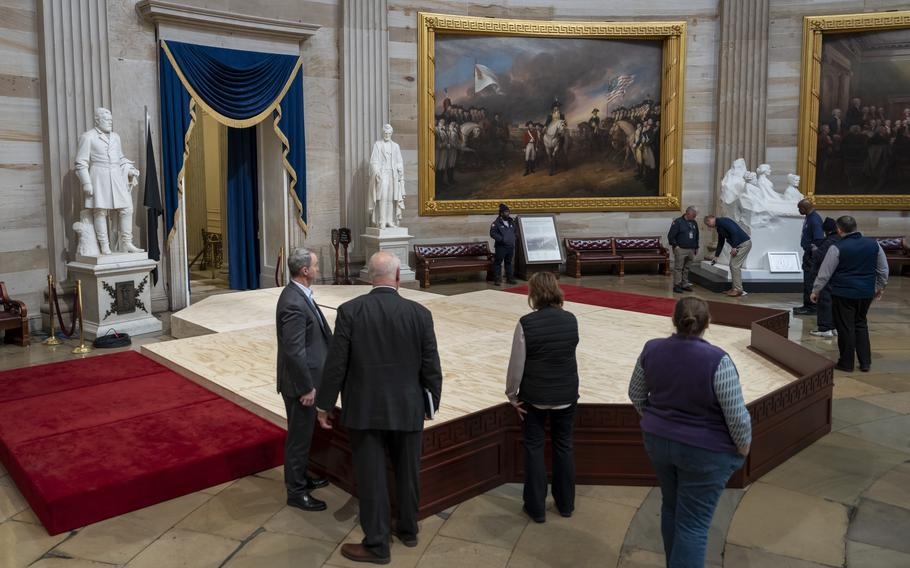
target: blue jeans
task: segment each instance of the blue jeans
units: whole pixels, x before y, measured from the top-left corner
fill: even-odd
[[[734,453],[712,451],[688,445],[645,432],[644,445],[659,480],[663,497],[661,511],[661,527],[667,568],[704,568],[709,528],[720,496],[731,475],[742,466],[745,457]]]

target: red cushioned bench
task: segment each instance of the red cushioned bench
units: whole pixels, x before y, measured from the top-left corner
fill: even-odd
[[[580,279],[582,272],[582,266],[608,265],[611,271],[621,263],[622,257],[615,253],[613,237],[602,237],[598,238],[565,238],[564,243],[566,254],[566,273]]]
[[[905,237],[881,236],[874,237],[885,253],[886,258],[890,267],[896,267],[896,271],[892,269],[893,274],[901,275],[905,266],[910,264],[910,245]]]
[[[657,264],[658,270],[665,275],[669,275],[669,251],[661,245],[660,237],[606,237],[584,238],[566,238],[565,243],[567,262],[567,273],[577,278],[581,276],[581,265],[605,265],[619,265],[619,276],[624,276],[626,264]]]
[[[417,262],[417,276],[421,287],[426,288],[430,286],[430,276],[442,273],[456,273],[486,271],[488,280],[491,276],[493,256],[486,241],[476,242],[413,245]]]

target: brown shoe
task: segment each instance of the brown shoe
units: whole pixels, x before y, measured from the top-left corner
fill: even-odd
[[[344,557],[355,562],[362,562],[378,564],[386,564],[390,563],[390,556],[382,557],[377,556],[362,544],[348,543],[350,544],[343,544],[341,548],[341,552]]]
[[[730,297],[738,297],[744,295],[742,290],[734,290],[732,289],[728,291],[727,290],[726,295]]]

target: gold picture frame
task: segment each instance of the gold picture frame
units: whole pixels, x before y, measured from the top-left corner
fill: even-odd
[[[418,14],[418,178],[419,214],[428,216],[496,213],[499,202],[507,201],[514,212],[566,212],[679,210],[681,201],[684,80],[687,23],[683,21],[653,22],[593,22],[516,20],[422,13]],[[436,103],[435,82],[435,50],[436,34],[441,32],[447,35],[636,40],[660,40],[662,47],[660,86],[659,159],[655,169],[659,185],[658,195],[645,197],[561,197],[540,199],[534,198],[436,199],[435,131],[434,126]]]
[[[800,92],[798,142],[798,168],[803,192],[816,206],[833,209],[910,210],[910,188],[907,194],[820,194],[816,192],[819,136],[822,87],[823,39],[827,35],[879,31],[910,29],[910,11],[886,12],[804,17],[804,25]]]

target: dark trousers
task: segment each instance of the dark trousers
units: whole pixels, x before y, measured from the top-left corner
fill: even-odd
[[[395,490],[397,509],[397,531],[402,534],[416,536],[418,531],[417,515],[419,500],[419,467],[422,445],[422,431],[358,430],[352,428],[349,432],[352,449],[361,526],[365,536],[361,543],[379,557],[388,557],[390,553],[389,545],[391,512],[387,471],[386,451],[391,462],[395,477]]]
[[[285,447],[284,476],[288,497],[299,497],[307,492],[306,472],[308,463],[308,458],[314,429],[316,413],[315,406],[306,407],[301,405],[298,397],[290,397],[282,394],[286,410],[288,426]]]
[[[506,280],[511,280],[514,278],[513,273],[513,268],[514,246],[503,246],[497,245],[494,250],[493,271],[494,282],[501,282],[501,272],[503,261],[505,264]]]
[[[860,367],[869,367],[871,363],[871,349],[867,321],[867,314],[873,299],[855,299],[832,295],[833,316],[835,328],[838,334],[839,366],[853,370],[855,359],[859,360]]]
[[[704,566],[709,529],[719,498],[731,475],[742,466],[745,457],[731,452],[717,452],[688,445],[644,432],[644,445],[659,480],[662,494],[661,519],[661,528],[667,568],[700,568]]]
[[[826,331],[835,329],[833,316],[832,297],[829,289],[826,285],[819,294],[816,306],[817,310],[817,328],[821,331]]]
[[[525,481],[523,495],[524,505],[531,517],[545,517],[545,502],[547,494],[547,473],[544,454],[545,440],[545,427],[548,415],[550,420],[552,455],[552,492],[556,507],[561,513],[568,514],[574,510],[575,494],[575,471],[573,437],[573,431],[576,403],[567,408],[559,410],[543,410],[526,403],[522,406],[528,410],[523,421],[523,434]]]
[[[811,252],[804,251],[802,259],[803,283],[803,306],[815,310],[816,306],[811,301],[810,297],[815,279],[816,267],[815,267],[811,257]]]

